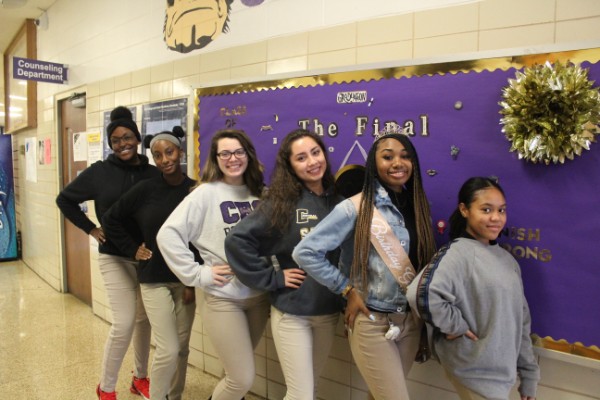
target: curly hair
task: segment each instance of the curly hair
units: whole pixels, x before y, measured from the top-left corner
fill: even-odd
[[[322,179],[323,187],[326,190],[334,186],[334,178],[332,174],[325,145],[320,136],[313,132],[302,129],[296,129],[288,134],[282,141],[276,157],[275,167],[271,177],[271,182],[268,189],[265,194],[264,199],[269,201],[271,208],[270,212],[268,216],[270,220],[271,228],[283,232],[288,228],[291,220],[291,215],[290,210],[293,209],[301,195],[304,186],[302,181],[295,173],[290,160],[292,153],[292,146],[295,141],[305,137],[309,137],[313,139],[321,149],[324,155],[327,164],[325,172]]]

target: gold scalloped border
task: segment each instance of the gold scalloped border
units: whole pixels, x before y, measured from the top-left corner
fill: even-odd
[[[199,108],[200,96],[211,96],[270,90],[320,86],[342,83],[377,81],[383,79],[393,79],[408,78],[416,76],[428,76],[452,74],[501,70],[507,70],[511,68],[519,69],[551,61],[571,62],[577,64],[584,62],[597,63],[600,59],[600,47],[576,50],[502,57],[423,64],[419,65],[394,67],[293,77],[278,79],[200,88],[194,89],[194,143],[199,144]],[[596,360],[600,360],[600,348],[594,345],[587,347],[580,342],[570,343],[563,339],[556,340],[548,336],[543,338],[532,333],[532,339],[535,346]],[[197,180],[200,172],[200,152],[199,145],[194,145],[194,172]]]
[[[565,353],[588,358],[598,360],[600,360],[600,348],[594,345],[587,347],[580,342],[570,343],[564,339],[556,340],[548,336],[543,338],[535,334],[532,334],[532,340],[534,345],[541,348],[559,351]]]

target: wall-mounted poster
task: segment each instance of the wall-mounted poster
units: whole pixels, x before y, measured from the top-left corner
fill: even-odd
[[[32,182],[37,182],[37,166],[38,160],[37,155],[38,145],[36,137],[25,138],[25,152],[26,174],[26,180]]]
[[[73,162],[87,161],[87,150],[88,152],[87,145],[88,147],[87,140],[87,132],[78,132],[73,134],[72,138],[73,144],[72,143],[73,155]]]
[[[172,131],[174,126],[181,126],[186,134],[182,140],[182,147],[183,151],[181,164],[184,174],[187,170],[187,113],[187,98],[183,98],[142,105],[142,128],[141,126],[142,139],[148,134],[153,135],[165,131]],[[152,157],[148,150],[143,147],[143,151],[149,158],[153,165]]]
[[[532,317],[532,331],[544,343],[564,343],[567,351],[600,357],[600,307],[598,262],[592,250],[600,240],[600,226],[597,219],[600,181],[600,143],[587,143],[590,150],[565,163],[545,165],[528,162],[509,150],[511,145],[502,131],[500,110],[503,90],[522,68],[551,61],[580,63],[597,87],[600,80],[600,48],[586,51],[399,67],[321,75],[198,89],[199,164],[204,165],[211,137],[217,130],[231,127],[247,131],[270,178],[280,141],[293,129],[306,128],[322,135],[334,173],[350,165],[363,165],[375,135],[387,126],[396,126],[409,136],[417,149],[425,187],[431,206],[436,238],[439,244],[448,242],[448,218],[456,206],[458,189],[466,179],[473,176],[496,176],[506,192],[508,205],[508,222],[498,241],[519,261]]]
[[[102,161],[102,134],[95,132],[87,133],[87,161],[88,165],[90,165],[97,161]]]
[[[13,176],[12,137],[7,135],[0,135],[0,260],[7,260],[17,258],[17,239],[16,226],[15,203]]]
[[[44,158],[44,164],[48,165],[49,164],[51,163],[51,153],[52,155],[51,146],[51,139],[47,138],[45,139],[44,140],[44,147],[43,145],[44,151],[44,155],[43,160]]]

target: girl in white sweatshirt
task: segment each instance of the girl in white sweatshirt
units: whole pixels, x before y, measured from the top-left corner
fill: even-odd
[[[228,265],[224,248],[225,237],[235,225],[255,209],[264,186],[261,168],[255,149],[249,138],[244,132],[236,130],[224,130],[216,133],[212,138],[209,156],[204,167],[200,185],[189,194],[173,212],[159,231],[157,238],[158,245],[169,267],[185,285],[200,287],[204,293],[204,301],[200,301],[202,320],[209,337],[224,367],[225,375],[212,392],[212,400],[240,400],[252,386],[255,374],[254,361],[254,350],[262,335],[269,314],[269,301],[267,293],[248,288],[237,279]],[[193,252],[188,247],[189,242],[199,250],[203,264],[196,263]]]

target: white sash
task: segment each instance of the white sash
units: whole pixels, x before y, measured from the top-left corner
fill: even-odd
[[[400,242],[385,219],[375,206],[373,213],[373,217],[371,225],[371,242],[382,259],[394,277],[405,293],[408,286],[416,276],[415,270],[409,258]],[[359,211],[362,192],[350,198],[356,209]]]

